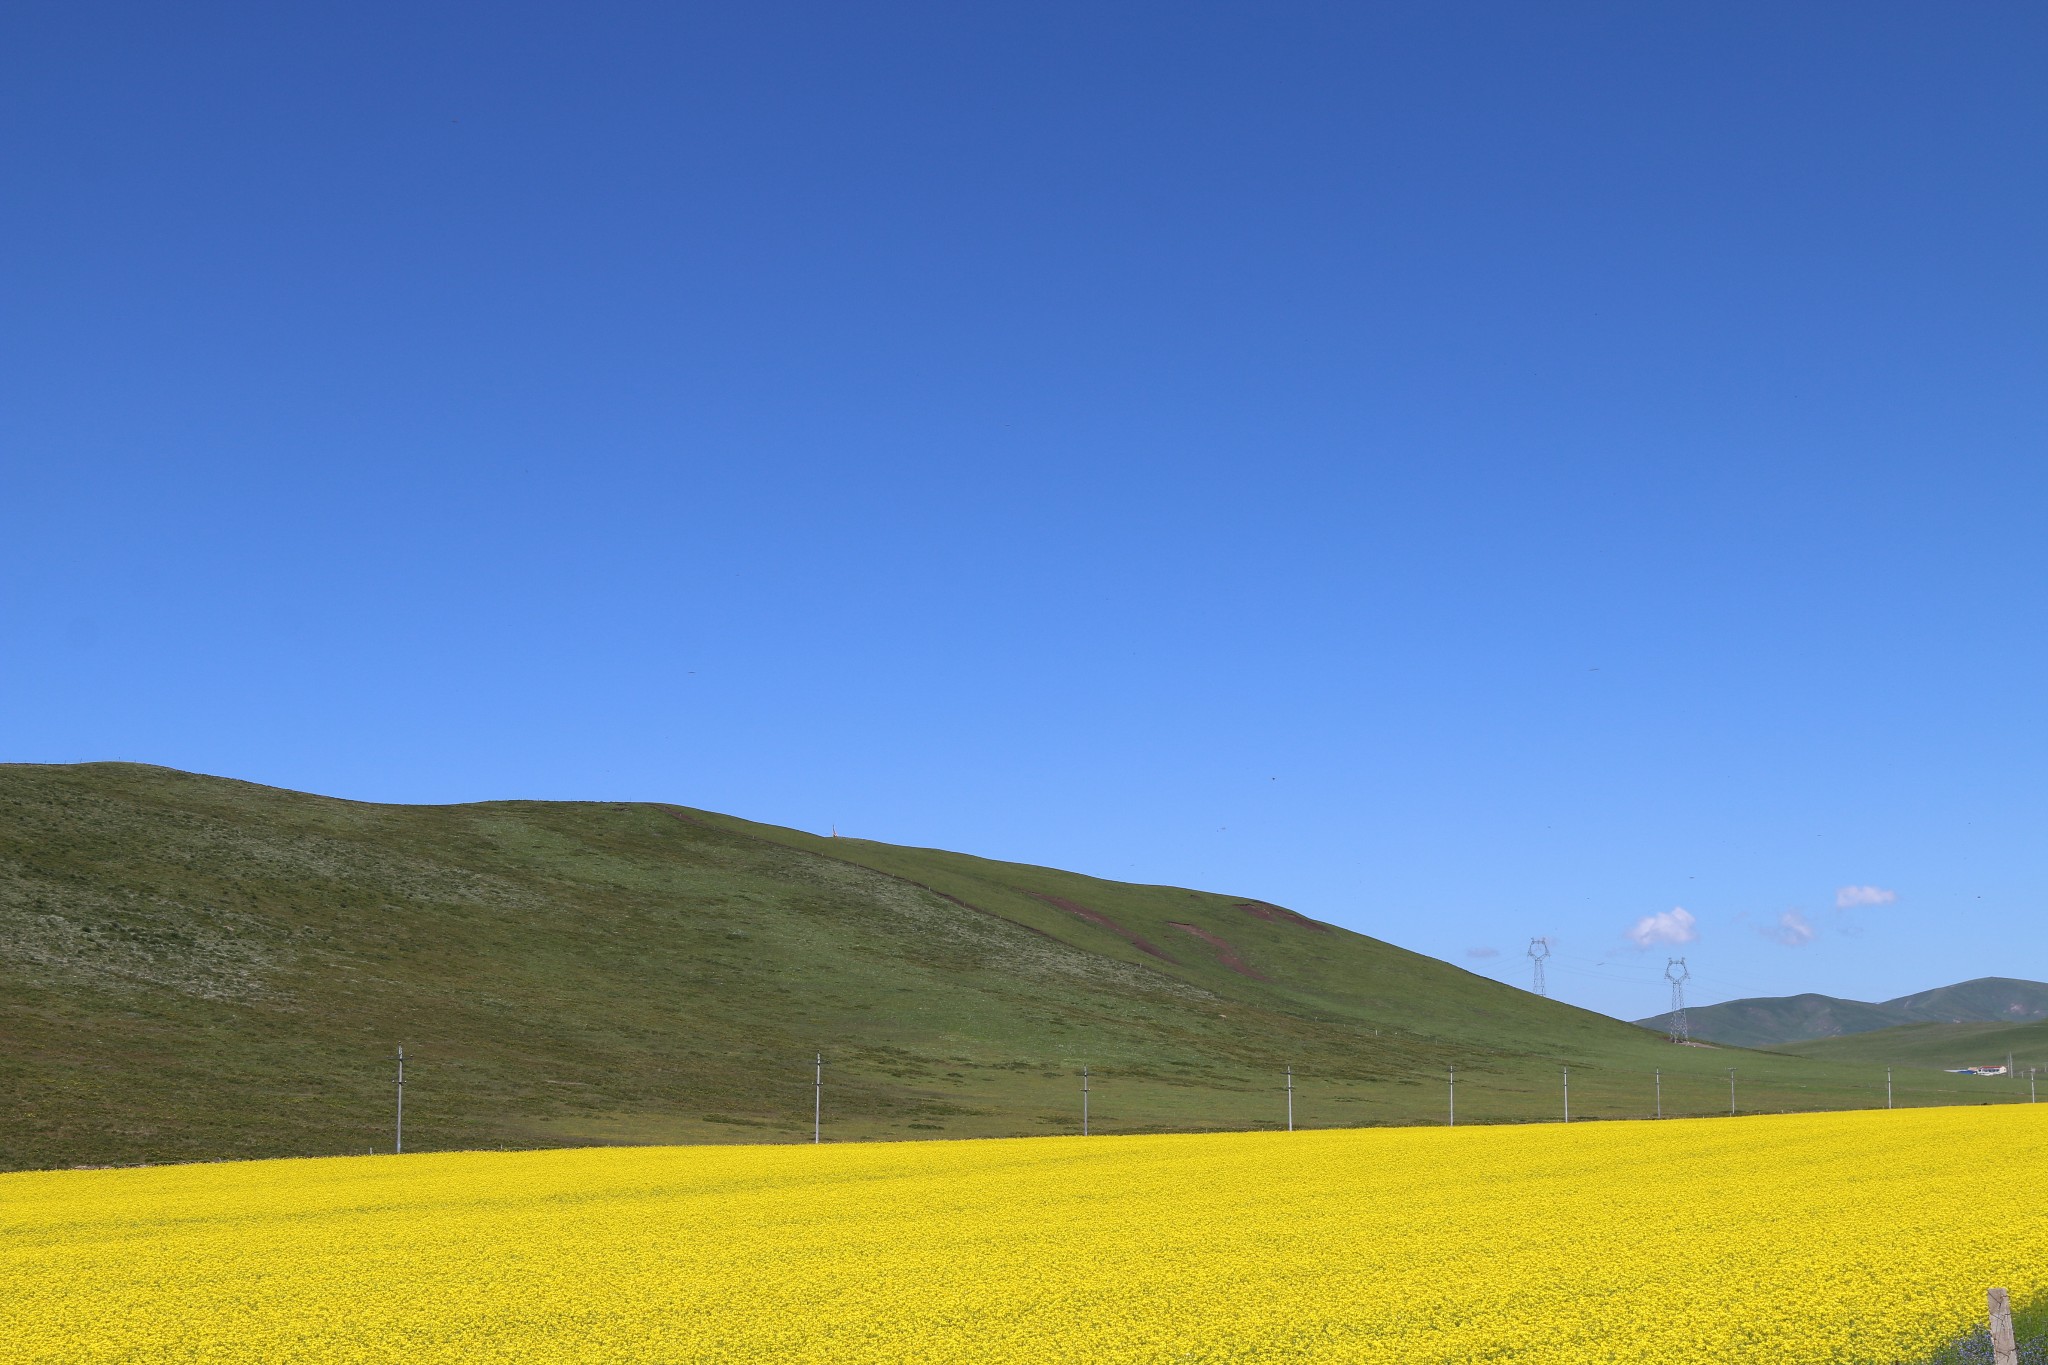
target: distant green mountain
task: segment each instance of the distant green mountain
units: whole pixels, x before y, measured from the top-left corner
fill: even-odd
[[[1742,1047],[1775,1048],[1790,1043],[1871,1032],[1916,1023],[2021,1023],[2048,1018],[2048,983],[1990,976],[1874,1004],[1814,994],[1740,999],[1687,1011],[1693,1037]],[[1669,1014],[1637,1021],[1642,1027],[1668,1032]]]
[[[1444,1121],[1452,1066],[1461,1123],[1559,1118],[1566,1065],[1575,1118],[1648,1116],[1661,1092],[1665,1113],[1723,1112],[1733,1065],[1742,1109],[1842,1108],[1876,1103],[1864,1067],[1670,1044],[1628,1024],[1527,993],[1249,896],[1135,885],[940,851],[818,836],[673,805],[512,801],[437,807],[367,805],[131,764],[0,765],[0,1119],[0,1168],[389,1150],[395,1046],[405,1045],[408,1149],[520,1147],[618,1142],[803,1141],[812,1135],[814,1055],[823,1053],[826,1139],[1074,1133],[1080,1121],[1079,1068],[1090,1067],[1094,1132],[1273,1127],[1285,1123],[1289,1066],[1297,1123],[1315,1126]],[[1909,1102],[1952,1102],[1973,1090],[1932,1077]]]

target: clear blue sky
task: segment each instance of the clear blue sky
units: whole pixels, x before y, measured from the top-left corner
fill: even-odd
[[[1519,982],[1530,935],[1552,935],[1554,994],[1629,1017],[1662,1008],[1665,936],[1688,935],[1697,999],[1810,989],[1875,998],[1981,974],[2048,976],[2045,338],[2048,10],[2035,3],[1594,4],[108,5],[15,4],[0,23],[0,758],[141,760],[376,801],[655,798],[800,826],[1261,896]]]

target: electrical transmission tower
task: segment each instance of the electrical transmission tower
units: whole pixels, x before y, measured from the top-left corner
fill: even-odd
[[[1690,1041],[1689,1023],[1686,1012],[1684,992],[1684,982],[1690,977],[1685,958],[1672,958],[1667,961],[1666,978],[1672,986],[1672,999],[1669,1036],[1672,1043],[1686,1043]]]
[[[1533,975],[1533,992],[1540,996],[1548,996],[1545,977],[1545,960],[1550,954],[1550,946],[1546,937],[1531,938],[1527,954],[1532,963]]]

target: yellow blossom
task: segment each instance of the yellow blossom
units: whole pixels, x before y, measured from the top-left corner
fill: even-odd
[[[1623,1362],[1888,1362],[1920,1355],[1979,1320],[1986,1286],[2005,1284],[2023,1304],[2048,1285],[2047,1110],[2007,1107],[1659,1122],[870,1144],[404,1155],[0,1176],[0,1355],[17,1362],[978,1362],[1044,1361]]]

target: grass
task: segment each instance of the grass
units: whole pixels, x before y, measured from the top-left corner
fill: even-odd
[[[2013,1322],[2019,1365],[2048,1365],[2048,1300],[2034,1303],[2016,1302],[2013,1307]],[[1925,1365],[1994,1365],[1994,1355],[1987,1328],[1981,1328],[1928,1359]]]
[[[370,806],[139,765],[0,765],[0,1084],[25,1100],[0,1113],[0,1169],[388,1151],[393,1046],[406,1044],[408,1147],[422,1149],[809,1140],[814,1051],[827,1055],[826,1125],[830,1140],[1071,1132],[1078,1125],[1078,1067],[1091,1066],[1096,1131],[1143,1132],[1275,1127],[1283,1123],[1282,1068],[1297,1069],[1296,1118],[1304,1127],[1441,1122],[1446,1068],[1457,1066],[1460,1122],[1555,1119],[1567,1064],[1576,1119],[1649,1114],[1652,1069],[1663,1069],[1666,1114],[1725,1111],[1730,1065],[1744,1112],[1865,1107],[1883,1103],[1883,1075],[1866,1060],[1671,1046],[1645,1030],[1499,984],[1366,936],[1307,922],[1245,896],[1119,883],[959,854],[821,837],[671,805],[510,801],[439,807]],[[1945,1104],[2006,1096],[1932,1070],[1901,1079],[1901,1104]]]
[[[1976,1065],[2004,1065],[2010,1055],[2015,1071],[2007,1077],[1979,1078],[1973,1083],[1988,1096],[2009,1093],[2025,1098],[2028,1068],[2048,1069],[2048,1020],[2021,1024],[1969,1023],[1934,1023],[1907,1025],[1874,1032],[1787,1045],[1780,1050],[1839,1064],[1904,1067],[1924,1071]]]

